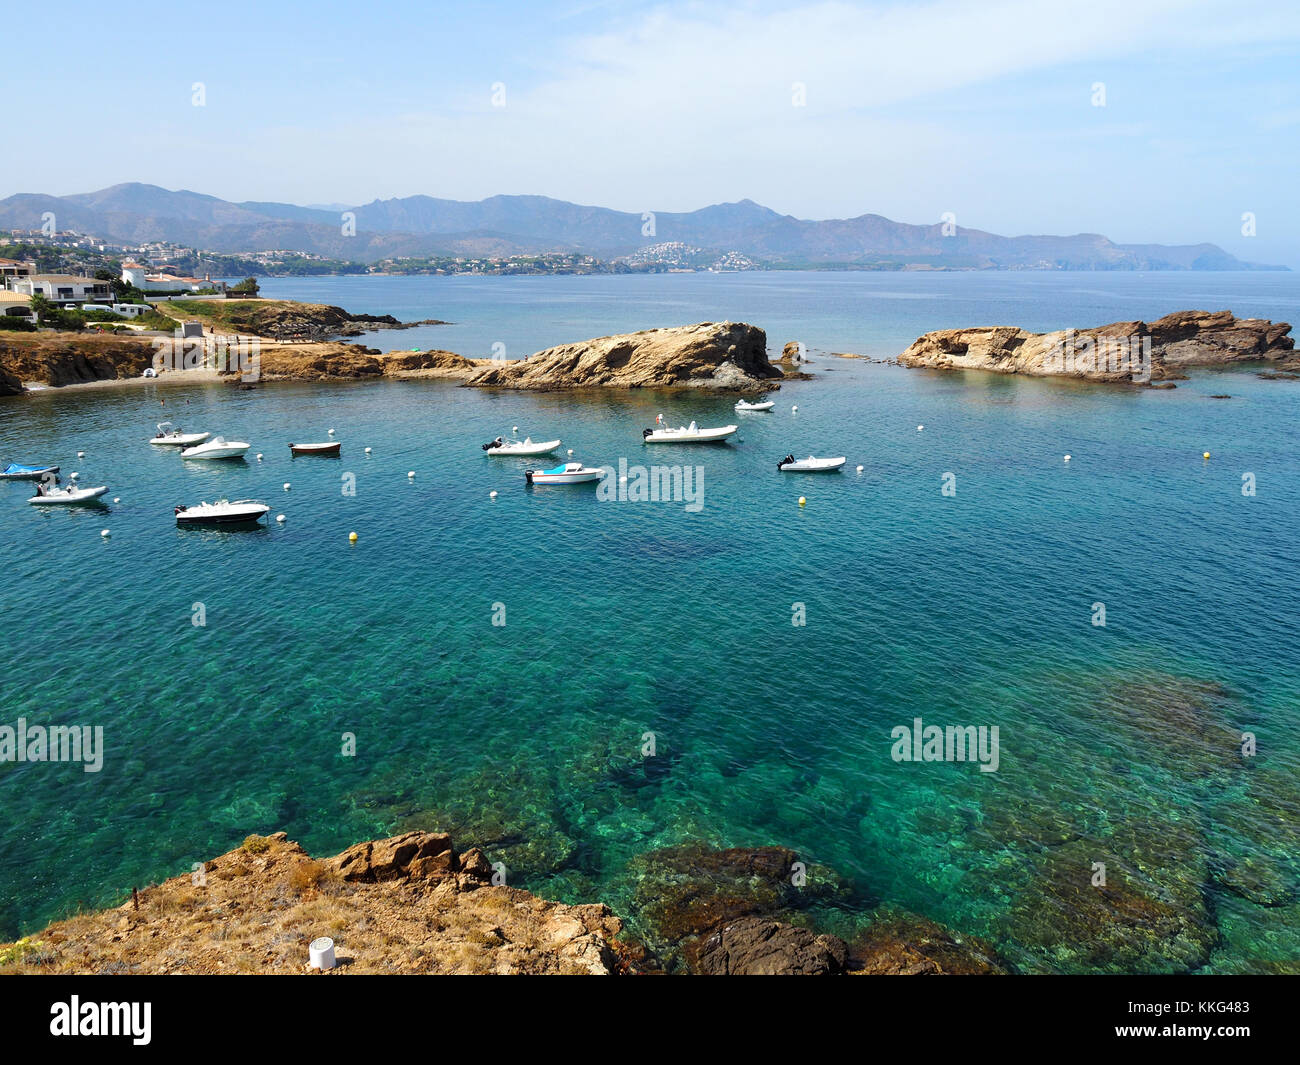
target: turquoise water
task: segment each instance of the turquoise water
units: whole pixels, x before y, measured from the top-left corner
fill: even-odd
[[[103,725],[107,752],[102,773],[56,764],[1,764],[0,937],[16,936],[80,906],[100,906],[259,833],[283,829],[317,855],[412,824],[442,825],[505,863],[511,883],[571,901],[604,900],[637,922],[629,860],[644,852],[696,840],[719,846],[781,844],[853,881],[853,893],[810,908],[803,918],[850,937],[884,904],[990,938],[1018,969],[1236,970],[1300,957],[1300,674],[1293,539],[1299,518],[1295,383],[1260,380],[1250,370],[1199,374],[1173,391],[1131,391],[817,358],[818,380],[784,385],[772,415],[745,415],[732,447],[645,448],[639,434],[662,409],[674,423],[736,421],[728,400],[702,396],[489,394],[438,382],[273,385],[250,393],[204,385],[51,391],[0,403],[0,460],[56,461],[122,500],[101,511],[35,513],[22,486],[0,483],[4,661],[1,721]],[[930,327],[1014,321],[1039,329],[1148,316],[1193,305],[1292,320],[1300,313],[1300,281],[1288,275],[1001,275],[749,275],[636,278],[279,279],[263,291],[458,324],[375,334],[380,347],[438,346],[480,354],[499,339],[513,354],[599,333],[709,319],[745,319],[811,348],[889,355]],[[594,464],[688,462],[704,467],[704,504],[600,502],[590,488],[525,489],[522,460],[486,458],[477,445],[515,425]],[[1093,863],[1205,933],[1197,951],[1182,933],[1155,938],[1144,951],[1075,957],[1071,946],[1092,917],[1070,891]],[[925,723],[1000,727],[1000,767],[892,761],[892,728]],[[162,418],[251,441],[264,460],[202,469],[144,443]],[[265,498],[286,523],[254,532],[177,531],[171,506],[220,496]],[[816,479],[777,473],[785,453],[847,454],[846,472]],[[290,459],[287,441],[323,438],[334,428],[342,459]],[[1258,735],[1259,755],[1239,756],[1241,730]],[[658,757],[641,760],[644,733],[654,732]],[[356,757],[340,757],[343,733],[356,734]]]

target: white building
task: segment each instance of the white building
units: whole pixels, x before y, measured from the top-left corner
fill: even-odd
[[[175,275],[166,273],[149,274],[143,265],[133,261],[123,262],[121,277],[123,281],[143,292],[174,293],[192,293],[207,289],[226,290],[225,282],[214,281],[206,277],[202,279]]]
[[[109,282],[93,278],[64,275],[36,275],[5,279],[10,291],[29,297],[39,295],[53,302],[63,304],[90,302],[111,302],[114,296]]]

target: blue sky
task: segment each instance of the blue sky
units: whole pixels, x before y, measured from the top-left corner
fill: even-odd
[[[239,199],[351,204],[418,193],[468,200],[499,193],[534,193],[628,210],[683,210],[747,197],[800,218],[829,218],[873,212],[907,222],[931,222],[952,211],[961,225],[1007,234],[1100,232],[1123,242],[1214,242],[1244,258],[1300,267],[1300,5],[1249,0],[1005,0],[896,3],[572,3],[225,3],[214,8],[143,3],[124,8],[68,2],[49,26],[20,14],[6,59],[6,97],[35,118],[10,145],[0,195],[23,191],[67,194],[134,180]],[[1255,215],[1256,236],[1241,234],[1245,212]],[[204,85],[204,106],[192,105],[195,82]],[[1097,82],[1105,84],[1105,106],[1093,106]],[[498,83],[506,106],[493,106]]]

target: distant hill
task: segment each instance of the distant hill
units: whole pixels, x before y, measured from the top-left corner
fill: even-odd
[[[847,219],[812,221],[781,214],[748,200],[711,206],[687,213],[656,212],[651,223],[640,214],[575,204],[540,196],[496,196],[472,203],[417,195],[354,206],[356,235],[343,235],[342,211],[272,202],[229,202],[213,196],[130,182],[94,192],[62,197],[23,193],[0,200],[0,229],[39,229],[44,211],[55,213],[55,225],[131,245],[160,239],[220,254],[289,249],[369,263],[383,258],[443,255],[494,256],[575,250],[606,258],[630,255],[649,245],[676,242],[717,253],[736,252],[771,267],[894,268],[898,267],[1109,270],[1230,270],[1285,269],[1243,262],[1214,245],[1121,245],[1099,234],[1006,237],[961,226],[945,237],[942,224],[912,225],[869,214]]]

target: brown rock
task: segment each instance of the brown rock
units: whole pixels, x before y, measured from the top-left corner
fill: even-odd
[[[605,337],[548,349],[523,360],[487,363],[468,382],[470,386],[542,390],[594,387],[639,388],[687,387],[738,390],[781,378],[782,373],[767,360],[765,332],[745,323],[724,322],[648,330],[636,333]]]
[[[481,850],[477,848],[472,848],[460,856],[459,863],[459,870],[467,876],[485,881],[490,880],[492,872],[491,864]]]
[[[412,874],[412,864],[419,862],[417,878],[422,878],[431,869],[438,868],[439,864],[431,861],[446,856],[442,863],[449,871],[454,862],[449,835],[424,832],[411,832],[397,837],[358,844],[332,859],[328,863],[344,881],[376,882],[400,879]]]
[[[1128,321],[1087,329],[1036,334],[1018,328],[1001,326],[937,331],[923,335],[899,356],[900,365],[941,369],[973,369],[1039,376],[1066,376],[1111,382],[1130,382],[1144,379],[1132,371],[1132,362],[1106,358],[1119,338],[1150,338],[1150,380],[1161,381],[1181,378],[1180,370],[1193,366],[1222,365],[1236,362],[1285,360],[1294,348],[1290,324],[1258,319],[1237,319],[1231,312],[1179,311],[1152,322]],[[1081,348],[1089,343],[1097,349],[1095,358],[1081,358]],[[1063,351],[1076,353],[1074,360],[1060,358]]]
[[[830,935],[816,935],[808,930],[760,918],[745,918],[728,924],[701,941],[695,953],[692,970],[702,975],[830,975],[842,972],[848,956],[848,949],[842,940]]]

